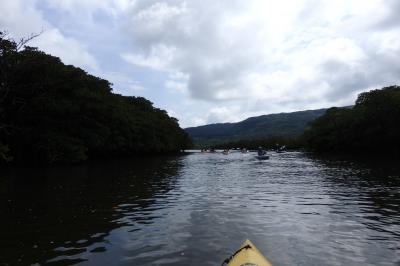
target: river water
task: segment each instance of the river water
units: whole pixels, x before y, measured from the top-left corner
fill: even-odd
[[[252,154],[232,153],[228,155],[192,153],[184,156],[152,159],[127,159],[118,161],[90,163],[72,167],[57,167],[42,169],[29,168],[0,170],[0,265],[220,265],[222,261],[238,248],[247,237],[276,265],[400,265],[400,168],[395,163],[369,162],[344,159],[321,159],[299,152],[281,153],[270,153],[270,160],[257,161]]]

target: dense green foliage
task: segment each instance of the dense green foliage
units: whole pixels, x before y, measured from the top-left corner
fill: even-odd
[[[369,152],[376,151],[400,155],[400,86],[392,86],[378,90],[374,90],[360,94],[353,108],[332,108],[327,110],[326,114],[312,122],[310,129],[304,134],[304,138],[309,148],[316,151],[323,152]]]
[[[188,135],[180,128],[176,119],[169,117],[165,111],[153,107],[151,102],[141,97],[128,97],[112,93],[111,84],[107,81],[88,74],[83,70],[70,65],[64,65],[59,58],[46,54],[34,48],[27,47],[21,51],[14,41],[5,39],[4,34],[0,33],[0,161],[8,161],[13,158],[17,162],[78,162],[94,157],[103,157],[118,156],[148,153],[161,153],[178,151],[187,147],[191,143]]]
[[[297,137],[304,133],[308,123],[325,113],[326,109],[314,110],[296,112],[265,115],[256,117],[252,117],[237,123],[232,123],[214,124],[189,128],[185,129],[194,140],[196,147],[203,148],[213,146],[222,147],[230,147],[226,145],[235,145],[233,147],[240,147],[240,143],[247,142],[250,148],[255,143],[263,143],[282,142],[291,143],[296,142]]]

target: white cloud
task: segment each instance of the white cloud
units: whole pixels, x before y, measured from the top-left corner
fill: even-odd
[[[122,11],[127,9],[135,5],[135,0],[56,0],[58,1],[50,0],[42,0],[49,7],[55,9],[64,11],[69,13],[70,15],[83,17],[86,16],[86,20],[90,20],[95,12],[99,10],[117,17]]]
[[[20,38],[25,37],[33,33],[38,33],[43,29],[48,27],[49,25],[42,17],[35,7],[36,1],[32,0],[24,0],[26,1],[17,0],[13,1],[9,0],[4,1],[0,1],[0,26],[2,30],[7,30],[12,36],[16,38]]]
[[[157,45],[150,48],[147,54],[141,54],[125,53],[121,54],[122,59],[132,64],[139,66],[145,67],[156,70],[163,71],[167,71],[170,65],[173,60],[174,49],[168,47],[164,45]]]
[[[39,1],[31,0],[8,0],[0,2],[0,28],[10,31],[11,36],[17,39],[24,38],[33,34],[42,32],[42,34],[31,41],[26,45],[37,46],[42,50],[52,55],[60,57],[64,63],[78,66],[90,71],[99,68],[95,59],[88,51],[86,47],[77,39],[63,35],[61,31],[57,28],[56,28],[44,18],[42,13],[38,10],[37,5]]]
[[[351,104],[357,93],[363,90],[398,83],[400,79],[400,2],[396,0],[300,0],[296,1],[286,0],[218,0],[58,0],[6,0],[0,2],[0,27],[19,37],[46,30],[34,43],[47,52],[61,57],[64,62],[76,65],[92,71],[114,83],[117,92],[131,95],[142,92],[154,102],[174,111],[177,117],[187,126],[201,123],[235,121],[251,115]],[[124,61],[134,65],[130,72],[116,73],[127,69]]]
[[[144,65],[164,72],[179,71],[188,76],[187,89],[192,98],[207,101],[215,108],[202,115],[202,120],[215,121],[231,121],[245,113],[250,113],[254,110],[261,111],[257,102],[265,101],[263,112],[291,110],[295,108],[304,109],[316,106],[321,107],[340,104],[351,104],[357,92],[361,90],[399,82],[400,56],[400,19],[395,15],[400,9],[400,5],[395,1],[372,0],[368,1],[355,0],[321,1],[312,0],[294,1],[270,1],[260,0],[244,1],[212,0],[196,1],[173,0],[169,1],[144,0],[136,2],[136,6],[129,11],[129,18],[124,30],[131,36],[136,54],[131,62],[138,65]],[[172,81],[166,80],[166,87],[180,87]],[[230,108],[226,108],[232,104],[239,107],[236,112]],[[155,52],[161,47],[169,53]],[[225,107],[216,107],[224,103]]]
[[[167,80],[164,85],[170,92],[178,92],[183,94],[187,94],[188,88],[188,76],[184,74],[181,72],[170,72],[169,76]]]
[[[236,113],[235,115],[232,109],[234,108],[222,107],[224,106],[220,107],[216,107],[211,109],[208,114],[207,119],[207,123],[216,123],[222,121],[234,121],[238,118],[236,118]]]
[[[132,96],[143,92],[147,89],[138,82],[131,77],[119,72],[107,72],[99,71],[95,73],[98,76],[108,80],[109,81],[113,84],[113,91],[120,94]]]
[[[180,82],[173,80],[167,80],[165,83],[165,87],[169,89],[173,92],[178,92],[182,93],[186,92],[187,88],[187,84],[185,83]]]
[[[131,90],[135,92],[140,92],[146,90],[143,86],[136,84],[132,84],[130,87]]]
[[[92,71],[98,69],[97,63],[94,57],[88,52],[85,46],[75,39],[63,36],[59,30],[55,28],[48,30],[44,31],[41,35],[34,39],[32,41],[29,45],[34,46],[38,46],[42,50],[52,55],[57,56],[61,58],[65,64],[71,64],[77,66],[79,66]]]

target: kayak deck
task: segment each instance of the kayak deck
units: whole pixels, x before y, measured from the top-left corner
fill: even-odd
[[[240,266],[244,265],[255,266],[272,266],[271,262],[269,262],[255,246],[250,240],[245,240],[239,249],[228,259],[225,262],[227,266]]]

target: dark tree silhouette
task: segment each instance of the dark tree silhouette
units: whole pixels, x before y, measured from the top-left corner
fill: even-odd
[[[173,152],[186,148],[190,143],[189,136],[180,128],[176,119],[169,117],[165,111],[154,107],[151,102],[141,97],[130,97],[112,93],[111,84],[106,80],[90,75],[81,69],[70,65],[64,65],[59,58],[44,53],[35,48],[27,47],[21,48],[21,44],[5,38],[5,33],[0,33],[0,160],[8,161],[12,158],[17,162],[76,162],[83,161],[89,158]]]
[[[383,89],[360,93],[353,108],[331,108],[322,116],[313,121],[309,130],[305,132],[304,138],[309,148],[316,151],[323,152],[384,152],[388,154],[393,154],[400,155],[400,86],[390,86]]]

